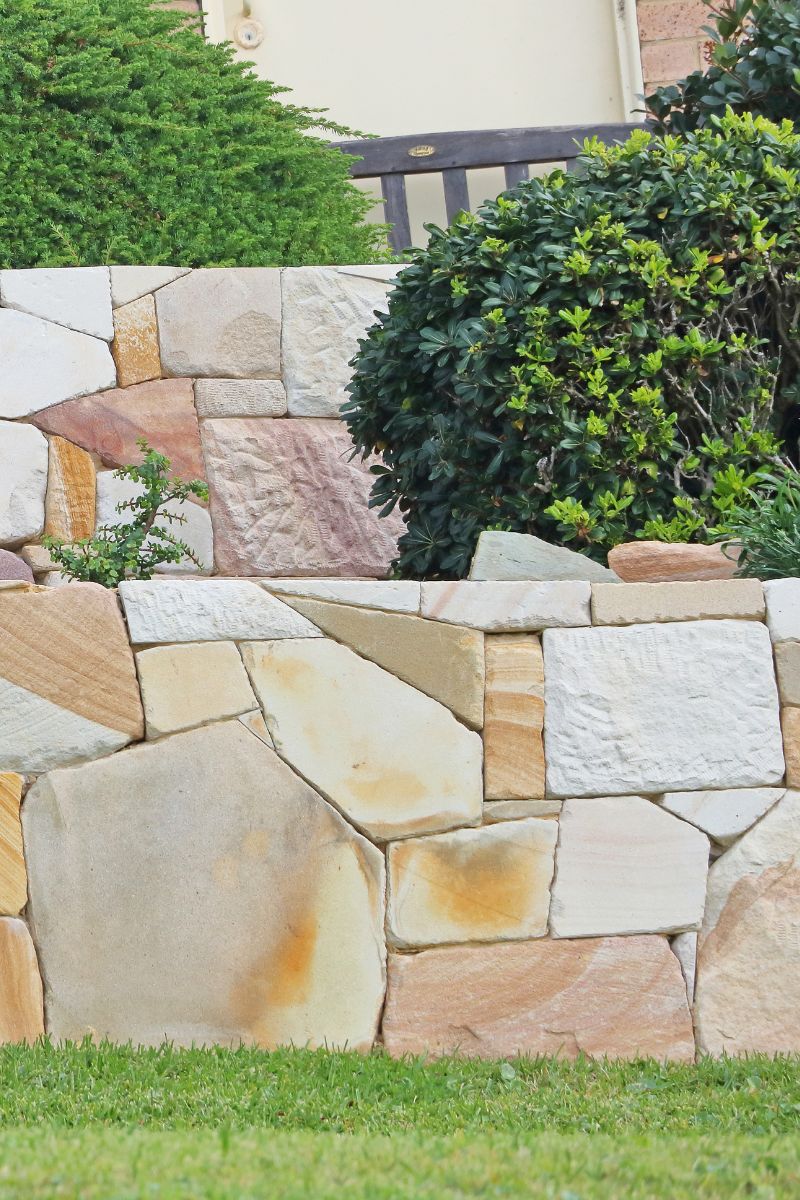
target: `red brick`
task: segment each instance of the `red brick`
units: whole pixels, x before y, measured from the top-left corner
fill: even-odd
[[[711,15],[704,0],[641,0],[637,8],[641,41],[644,44],[688,38],[695,40],[703,36],[702,31],[711,21]]]
[[[676,80],[684,77],[701,66],[700,44],[694,40],[684,41],[654,43],[642,46],[642,64],[645,80]]]

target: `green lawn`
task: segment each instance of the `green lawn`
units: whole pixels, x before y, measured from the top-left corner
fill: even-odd
[[[792,1198],[800,1197],[800,1059],[703,1061],[698,1067],[525,1060],[513,1064],[455,1060],[430,1063],[307,1051],[145,1051],[84,1045],[57,1050],[46,1045],[0,1049],[0,1198],[49,1197],[99,1200],[284,1198],[394,1200],[463,1197],[540,1197],[552,1200],[678,1200],[707,1197]]]

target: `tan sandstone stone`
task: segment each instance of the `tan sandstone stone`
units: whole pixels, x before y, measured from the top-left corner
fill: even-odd
[[[541,940],[503,945],[431,949],[415,955],[390,955],[389,983],[383,1027],[384,1041],[389,1054],[463,1055],[492,1058],[519,1054],[635,1058],[648,1055],[658,1059],[694,1060],[694,1044],[686,990],[679,963],[665,939],[657,937],[629,937],[560,942]]]
[[[71,542],[92,536],[95,528],[96,483],[96,472],[91,456],[81,448],[61,437],[53,436],[49,440],[48,481],[45,508],[45,535]]]
[[[788,792],[751,831],[714,863],[709,873],[707,904],[698,946],[695,1016],[699,1049],[711,1054],[788,1053],[800,1052],[800,1027],[797,1014],[800,1007],[800,793]]]
[[[558,828],[556,823],[534,819],[478,829],[467,829],[425,838],[405,840],[391,845],[388,852],[389,884],[388,928],[391,941],[396,947],[405,948],[464,942],[491,942],[541,937],[546,934]]]
[[[353,829],[262,742],[234,720],[140,746],[100,761],[40,777],[26,796],[23,819],[30,869],[30,913],[47,987],[48,1031],[56,1038],[92,1036],[137,1044],[252,1044],[370,1048],[376,1035],[385,987],[383,920],[385,882],[383,856]]]
[[[257,704],[239,653],[234,643],[222,641],[182,644],[152,648],[138,652],[136,658],[145,716],[147,736],[150,739],[252,711]]]
[[[12,592],[0,596],[0,771],[39,772],[61,764],[112,752],[143,735],[143,717],[132,653],[114,593],[98,585],[82,583],[24,593]]]
[[[731,549],[732,558],[726,557],[720,545],[700,545],[672,544],[650,541],[636,541],[615,546],[608,554],[609,567],[625,582],[661,582],[724,579],[733,578],[737,565],[735,552]]]
[[[294,598],[291,605],[325,633],[342,642],[401,679],[450,708],[456,716],[472,728],[479,729],[483,723],[484,701],[484,634],[475,631],[428,621],[415,616],[393,614],[334,603]]]
[[[274,750],[274,743],[264,720],[263,715],[259,709],[244,714],[238,717],[240,722],[246,729],[272,749]]]
[[[480,737],[459,724],[448,709],[342,645],[325,638],[243,644],[243,657],[278,753],[369,836],[383,840],[480,823],[482,802]]]
[[[492,800],[542,799],[545,794],[545,771],[542,733],[544,717],[544,671],[541,644],[535,635],[490,635],[486,641],[486,680],[484,749],[485,798]]]
[[[460,580],[455,582],[441,581],[423,582],[421,588],[421,615],[432,619],[491,632],[530,632],[552,627],[587,626],[591,624],[590,611],[591,584],[587,581],[566,580],[535,582],[509,581],[480,581]]]
[[[112,351],[117,370],[118,383],[122,388],[160,378],[161,367],[155,306],[153,295],[146,295],[114,310],[114,326],[115,334]]]
[[[33,1042],[44,1034],[43,993],[36,952],[25,922],[15,917],[0,918],[0,1044]]]
[[[22,777],[15,773],[0,774],[0,914],[14,916],[18,915],[27,903],[27,881],[20,820],[20,810],[23,782]]]
[[[550,922],[553,935],[562,939],[621,934],[673,932],[699,928],[703,915],[709,848],[707,836],[640,796],[565,800],[560,819],[560,834]]]
[[[562,808],[562,801],[538,800],[510,800],[492,802],[488,801],[484,803],[484,823],[489,824],[509,820],[518,820],[531,817],[548,820],[557,820]]]
[[[781,710],[781,723],[783,736],[784,752],[786,763],[786,782],[789,787],[800,787],[800,708],[788,707]]]
[[[594,584],[592,591],[592,623],[599,625],[627,625],[643,623],[729,618],[763,620],[766,611],[762,583],[753,579],[719,579],[707,581],[628,584],[624,587],[611,584]]]
[[[800,642],[792,641],[787,641],[774,644],[774,652],[781,703],[785,705],[800,706]]]

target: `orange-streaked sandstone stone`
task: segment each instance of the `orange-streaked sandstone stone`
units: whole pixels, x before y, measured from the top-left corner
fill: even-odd
[[[0,1044],[32,1042],[44,1034],[43,989],[35,949],[29,932],[23,920],[13,917],[0,918]]]
[[[48,483],[45,508],[45,534],[66,541],[75,541],[93,536],[95,527],[96,483],[96,472],[91,456],[77,445],[59,436],[54,436],[49,439]]]
[[[153,295],[146,295],[114,310],[114,321],[115,337],[112,346],[112,352],[117,369],[118,382],[121,388],[160,378],[161,366],[155,305]]]
[[[485,778],[485,797],[490,800],[543,799],[545,794],[545,767],[542,731],[544,718],[544,668],[540,640],[534,635],[487,635],[486,642],[486,681],[484,729]]]
[[[20,810],[23,782],[22,777],[14,773],[0,774],[0,914],[14,916],[19,914],[27,902],[27,881],[20,818]]]
[[[781,719],[786,767],[786,782],[789,787],[800,787],[800,707],[787,707],[782,709]]]

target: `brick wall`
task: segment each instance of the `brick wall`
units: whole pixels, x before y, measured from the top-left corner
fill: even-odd
[[[655,86],[677,81],[704,64],[704,45],[707,40],[702,28],[711,23],[709,10],[703,0],[638,0],[637,6],[642,52],[642,61],[646,92],[651,92]]]

